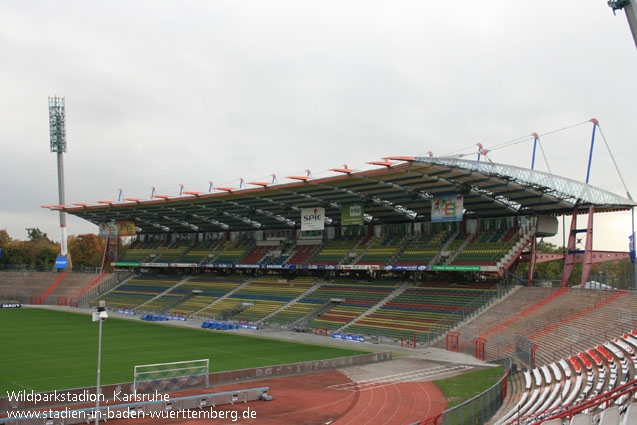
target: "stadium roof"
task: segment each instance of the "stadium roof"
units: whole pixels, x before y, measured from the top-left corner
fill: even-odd
[[[247,189],[216,188],[216,192],[203,194],[188,192],[183,196],[173,198],[156,196],[151,200],[130,199],[121,203],[103,202],[99,205],[74,204],[76,207],[56,206],[50,208],[64,211],[94,223],[116,220],[134,220],[139,233],[178,233],[280,229],[300,227],[300,208],[325,207],[327,225],[339,225],[342,205],[364,204],[365,223],[383,224],[430,220],[432,198],[443,195],[464,194],[465,217],[481,218],[539,214],[570,214],[575,206],[584,210],[593,205],[596,211],[617,211],[632,208],[635,204],[632,200],[581,182],[547,173],[497,163],[450,158],[416,157],[391,157],[386,160],[368,163],[380,167],[367,171],[355,172],[346,168],[330,170],[339,174],[325,178],[290,177],[292,183],[271,185],[263,182],[251,182],[256,187]]]

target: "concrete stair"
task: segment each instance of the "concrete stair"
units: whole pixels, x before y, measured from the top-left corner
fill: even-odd
[[[209,307],[214,304],[223,300],[232,295],[238,291],[242,289],[250,283],[253,281],[249,280],[244,282],[229,292],[225,294],[221,297],[214,301],[191,313],[189,316],[193,316],[197,314],[199,312]]]
[[[301,299],[310,294],[320,287],[323,283],[316,283],[311,287],[304,292],[289,302],[285,304],[278,309],[264,317],[256,322],[257,325],[265,321],[270,317],[273,316],[282,310],[297,302]]]
[[[345,325],[335,330],[334,332],[337,333],[348,326],[355,324],[356,322],[373,313],[377,310],[383,305],[390,300],[397,296],[405,290],[407,286],[402,286],[397,288],[393,291],[386,297],[380,301],[374,306],[367,310],[356,318]]]
[[[136,307],[135,310],[138,310],[144,306],[168,293],[182,284],[188,281],[188,278],[186,278],[181,280],[171,287],[167,289],[161,293],[141,304]]]

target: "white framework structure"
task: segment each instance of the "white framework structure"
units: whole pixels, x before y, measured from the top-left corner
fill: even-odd
[[[141,388],[142,392],[146,389],[144,384],[148,383],[153,390],[160,388],[163,389],[180,389],[184,387],[194,386],[204,384],[207,389],[209,386],[209,359],[201,359],[199,360],[184,361],[143,365],[138,365],[134,367],[134,373],[133,392],[136,394]],[[165,388],[171,386],[181,387],[179,388]]]

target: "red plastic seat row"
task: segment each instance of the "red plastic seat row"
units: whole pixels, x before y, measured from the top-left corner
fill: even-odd
[[[601,367],[602,365],[602,360],[597,353],[593,349],[589,349],[587,352],[587,353],[593,360],[598,367]]]
[[[574,355],[572,355],[569,357],[569,361],[573,367],[573,368],[577,374],[581,373],[582,368],[580,363],[577,360]]]
[[[614,361],[614,360],[613,356],[609,353],[607,349],[600,345],[599,344],[596,348],[597,351],[603,355],[606,360],[610,363]]]
[[[577,356],[582,362],[586,368],[588,370],[592,369],[592,364],[590,361],[583,352],[581,352],[577,354]]]

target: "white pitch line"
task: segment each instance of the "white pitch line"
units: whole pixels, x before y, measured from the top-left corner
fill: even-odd
[[[34,389],[32,389],[32,388],[21,384],[15,381],[11,381],[11,383],[19,386],[24,388],[28,390],[34,391]]]

